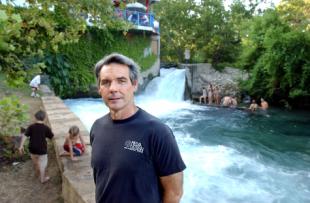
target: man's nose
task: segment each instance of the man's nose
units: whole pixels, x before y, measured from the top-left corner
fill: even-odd
[[[120,90],[119,89],[119,85],[117,81],[112,81],[110,86],[109,90],[113,92],[116,91]]]

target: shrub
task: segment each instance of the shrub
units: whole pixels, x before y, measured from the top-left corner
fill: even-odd
[[[28,110],[28,106],[21,104],[20,100],[15,96],[10,96],[12,97],[4,97],[4,98],[0,100],[0,138],[2,138],[5,136],[11,136],[15,135],[19,132],[20,126],[24,125],[25,123],[28,119],[28,115],[27,110]]]

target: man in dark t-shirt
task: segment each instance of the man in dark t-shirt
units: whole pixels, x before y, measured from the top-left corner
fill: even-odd
[[[176,142],[173,134],[170,128],[158,119],[136,106],[134,102],[134,94],[138,85],[138,67],[135,62],[125,56],[118,54],[111,54],[98,62],[95,67],[95,71],[98,84],[98,90],[110,112],[106,115],[96,120],[91,129],[90,136],[90,140],[92,147],[92,154],[91,161],[96,189],[96,203],[112,202],[119,203],[137,202],[142,203],[179,202],[183,193],[183,172],[185,165],[182,159]]]

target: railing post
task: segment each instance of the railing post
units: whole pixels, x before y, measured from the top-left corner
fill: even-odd
[[[154,18],[153,14],[150,14],[150,24],[153,29],[154,27]]]

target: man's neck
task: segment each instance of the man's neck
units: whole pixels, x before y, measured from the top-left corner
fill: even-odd
[[[116,111],[110,110],[110,115],[113,121],[114,120],[123,120],[128,118],[135,114],[138,110],[138,106],[137,108],[134,104],[131,108],[124,110]]]

